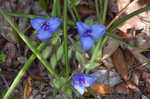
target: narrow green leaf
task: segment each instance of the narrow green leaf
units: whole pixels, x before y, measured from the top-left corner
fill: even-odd
[[[53,83],[58,90],[60,88],[63,87],[67,80],[64,78],[62,77],[58,79],[53,81]]]
[[[75,6],[79,5],[81,0],[71,0],[71,3],[75,5]]]
[[[93,20],[86,19],[85,22],[87,24],[91,27],[94,23]]]
[[[50,59],[50,62],[53,68],[55,68],[57,63],[57,59],[55,54],[54,53]]]
[[[111,33],[106,33],[106,36],[111,37],[118,42],[125,45],[130,47],[133,48],[137,49],[137,50],[150,51],[149,49],[140,48],[133,45],[127,43],[121,40],[115,35]]]
[[[39,3],[47,12],[48,8],[48,4],[47,0],[39,0]]]
[[[58,48],[57,53],[57,61],[58,61],[62,58],[64,51],[64,49],[63,44]]]
[[[145,11],[146,11],[150,10],[150,6],[146,6],[148,7],[145,7],[135,11],[128,15],[120,19],[107,30],[110,34],[113,30],[114,30],[120,25],[129,19]]]
[[[0,56],[0,63],[2,63],[7,57],[8,56],[4,53],[1,53]]]
[[[1,13],[13,29],[17,32],[20,37],[31,50],[37,57],[44,65],[53,76],[57,79],[58,77],[57,73],[55,72],[51,66],[49,66],[48,62],[42,57],[38,50],[37,50],[33,47],[31,43],[23,33],[21,32],[20,31],[17,27],[5,13],[0,7],[0,15]],[[7,95],[6,97],[8,97]]]
[[[75,56],[79,63],[80,61],[81,64],[85,64],[85,60],[83,59],[85,59],[83,55],[77,51],[76,50]]]
[[[42,54],[43,58],[47,59],[50,55],[52,51],[52,48],[51,47],[47,47],[43,50]]]
[[[70,59],[72,55],[72,48],[70,48],[68,52],[68,58]]]
[[[98,65],[99,67],[99,63],[88,63],[90,64],[86,64],[85,67],[87,71],[89,71],[97,67]]]

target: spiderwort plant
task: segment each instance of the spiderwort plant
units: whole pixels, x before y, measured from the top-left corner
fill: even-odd
[[[78,73],[74,75],[72,79],[73,85],[75,89],[79,92],[80,92],[81,95],[83,95],[85,90],[85,87],[89,87],[90,86],[96,81],[96,77],[94,76],[93,76],[86,74]]]
[[[51,18],[47,20],[43,18],[35,18],[31,19],[31,24],[34,29],[38,31],[37,36],[41,41],[44,41],[52,37],[52,33],[55,32],[56,32],[56,30],[60,27],[61,23],[61,20],[58,18]]]
[[[102,37],[106,31],[106,27],[104,25],[100,24],[93,24],[90,28],[89,25],[82,22],[78,22],[76,23],[77,27],[78,33],[81,37],[80,41],[83,49],[85,51],[87,51],[91,49],[94,43],[94,40],[96,40]]]

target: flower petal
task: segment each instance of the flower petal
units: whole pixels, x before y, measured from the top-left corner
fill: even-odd
[[[32,18],[30,22],[33,28],[37,30],[40,30],[41,29],[40,25],[46,23],[46,20],[43,18]]]
[[[94,40],[90,37],[82,37],[80,41],[83,49],[85,51],[87,51],[92,48],[93,44],[94,44]]]
[[[47,21],[49,25],[49,30],[52,32],[56,32],[56,30],[60,27],[61,23],[61,20],[58,18],[51,18]]]
[[[92,85],[96,80],[96,78],[97,77],[86,74],[84,74],[85,82],[86,83],[82,86],[87,87],[88,87]]]
[[[80,36],[83,36],[85,32],[89,29],[89,25],[82,22],[78,22],[76,23],[78,32]]]
[[[85,90],[84,87],[81,87],[77,85],[74,85],[74,88],[82,95],[83,95]]]
[[[106,31],[106,27],[104,25],[100,24],[95,24],[91,26],[91,27],[92,32],[91,35],[94,40],[98,39],[103,36]]]
[[[42,41],[44,41],[52,37],[52,33],[49,31],[40,30],[37,35],[38,38]]]
[[[79,83],[79,81],[80,77],[85,75],[81,73],[77,73],[72,77],[73,85],[77,85],[81,87],[83,86]]]

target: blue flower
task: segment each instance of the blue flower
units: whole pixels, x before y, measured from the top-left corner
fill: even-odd
[[[37,37],[42,41],[44,41],[52,37],[52,33],[55,32],[56,32],[56,30],[60,27],[61,23],[61,20],[58,18],[51,18],[47,20],[43,18],[33,18],[32,20],[31,18],[31,23],[32,27],[36,30],[38,30]]]
[[[79,91],[82,96],[84,93],[85,88],[83,87],[88,87],[92,85],[96,80],[96,77],[95,76],[91,76],[87,74],[78,73],[74,75],[72,79],[74,88],[77,90],[78,90],[78,93]]]
[[[82,22],[78,22],[76,23],[77,27],[78,33],[81,37],[80,41],[83,49],[85,51],[87,51],[92,48],[93,44],[94,44],[94,40],[96,40],[102,37],[106,31],[106,27],[104,25],[100,24],[93,24],[90,28],[89,25]]]

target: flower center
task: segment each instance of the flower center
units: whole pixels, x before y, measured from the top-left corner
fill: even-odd
[[[45,30],[44,31],[48,30],[49,26],[48,22],[45,23],[40,25],[41,29]]]
[[[92,31],[93,30],[89,29],[84,32],[84,36],[90,36],[92,32]]]
[[[86,81],[84,76],[80,76],[79,80],[78,81],[81,86],[85,84],[86,83],[88,82]]]

